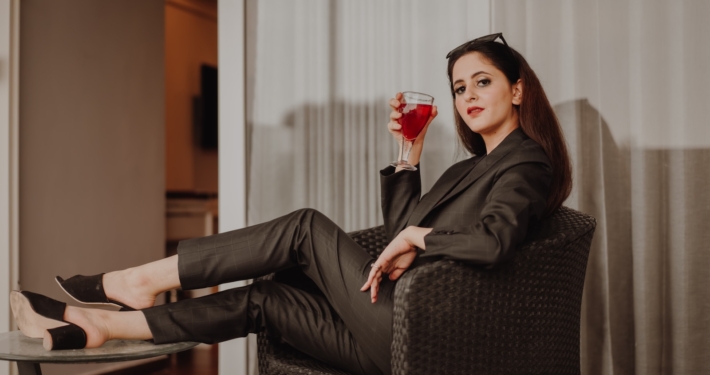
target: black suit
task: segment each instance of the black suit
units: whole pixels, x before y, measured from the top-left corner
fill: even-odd
[[[550,163],[541,147],[525,135],[521,129],[516,129],[488,155],[473,157],[453,165],[437,181],[428,193],[420,199],[421,187],[419,171],[408,173],[394,173],[393,166],[382,170],[382,206],[386,232],[391,239],[407,226],[432,227],[433,231],[425,237],[426,251],[421,253],[420,258],[447,258],[469,263],[492,264],[507,259],[525,237],[530,223],[541,218],[545,209],[552,173]]]
[[[305,209],[259,225],[207,237],[181,242],[178,249],[179,276],[183,289],[193,289],[257,277],[290,267],[299,267],[317,286],[322,293],[310,293],[275,281],[264,281],[200,298],[143,310],[156,343],[183,341],[218,342],[265,330],[310,355],[349,372],[364,374],[390,373],[393,293],[395,283],[384,278],[376,304],[370,304],[370,293],[358,291],[367,279],[373,259],[336,225],[315,210]],[[468,159],[449,168],[422,200],[419,172],[395,172],[393,167],[381,170],[382,200],[386,231],[391,238],[408,225],[434,227],[433,231],[425,237],[426,249],[415,262],[421,262],[442,257],[473,263],[493,264],[508,257],[525,236],[529,222],[541,218],[551,175],[549,163],[542,149],[517,129],[507,137],[490,155]]]

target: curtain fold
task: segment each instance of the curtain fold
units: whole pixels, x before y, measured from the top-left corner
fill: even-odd
[[[465,156],[456,152],[452,107],[446,74],[446,54],[451,48],[475,36],[489,32],[489,0],[450,0],[435,2],[424,0],[391,0],[335,1],[317,0],[285,1],[249,0],[247,4],[247,119],[250,135],[249,168],[248,223],[257,223],[303,207],[317,208],[348,231],[381,224],[378,171],[397,157],[396,143],[386,130],[390,110],[387,102],[398,91],[420,91],[433,95],[441,113],[430,127],[422,160],[423,183],[427,189],[452,162]],[[466,21],[469,17],[480,20],[474,25]]]
[[[512,45],[523,53],[537,72],[560,119],[574,160],[575,189],[566,204],[596,216],[598,222],[587,271],[582,318],[582,365],[584,374],[700,374],[709,372],[710,327],[707,323],[710,273],[707,250],[710,195],[707,191],[707,159],[710,152],[710,125],[703,106],[710,97],[710,78],[705,67],[710,47],[704,40],[709,30],[710,3],[690,1],[595,0],[571,2],[562,0],[541,2],[518,0],[493,2],[493,30],[504,32]]]
[[[448,166],[466,155],[457,151],[450,94],[446,77],[446,52],[463,42],[494,31],[503,32],[508,42],[525,56],[538,75],[563,126],[574,168],[574,190],[565,204],[596,216],[598,224],[590,256],[582,308],[581,356],[582,374],[710,374],[710,290],[709,222],[710,218],[710,126],[706,108],[710,93],[710,76],[707,72],[710,2],[659,0],[471,0],[405,1],[247,0],[247,119],[250,140],[249,158],[248,224],[258,223],[303,207],[316,207],[348,231],[381,224],[378,171],[396,156],[396,144],[386,130],[389,108],[386,101],[397,91],[410,90],[433,94],[441,114],[430,127],[422,159],[423,186],[425,192]]]

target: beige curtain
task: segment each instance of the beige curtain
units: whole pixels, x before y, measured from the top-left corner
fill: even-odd
[[[428,134],[422,164],[425,191],[450,164],[466,155],[456,150],[451,103],[445,75],[446,52],[464,41],[495,31],[502,31],[509,43],[523,54],[537,72],[561,120],[575,167],[575,189],[566,204],[596,216],[598,225],[589,262],[582,313],[582,374],[710,374],[710,301],[710,251],[710,200],[708,171],[710,163],[710,125],[704,107],[710,98],[710,75],[705,67],[710,59],[709,1],[589,0],[359,0],[247,0],[247,114],[249,130],[249,167],[248,224],[259,223],[302,207],[316,207],[348,231],[380,224],[378,170],[396,156],[395,144],[387,132],[388,98],[399,89],[432,93],[441,112]],[[250,368],[256,374],[255,346],[252,336]]]
[[[451,104],[446,78],[445,55],[451,47],[472,36],[487,33],[489,18],[488,0],[479,1],[448,0],[442,1],[415,0],[383,1],[252,0],[247,2],[247,31],[248,122],[251,133],[248,218],[250,223],[260,222],[302,207],[312,207],[320,210],[347,230],[360,229],[381,223],[378,171],[396,157],[395,142],[386,130],[389,111],[387,102],[397,91],[412,90],[432,94],[440,108],[440,116],[431,127],[422,163],[425,185],[430,186],[455,159]],[[475,23],[466,22],[471,18],[483,20]]]
[[[706,109],[710,94],[710,74],[707,69],[710,54],[710,22],[710,1],[591,0],[581,1],[556,0],[538,1],[506,0],[493,2],[492,17],[493,29],[503,31],[512,45],[523,53],[537,72],[561,120],[575,164],[575,191],[566,204],[596,216],[598,223],[586,278],[582,323],[582,362],[584,374],[710,374],[710,289],[710,251],[710,195],[707,188],[710,157],[710,124]]]

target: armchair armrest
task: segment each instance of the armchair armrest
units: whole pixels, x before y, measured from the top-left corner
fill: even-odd
[[[595,225],[594,219],[585,215],[580,222],[569,225],[569,218],[579,219],[580,213],[563,207],[554,217],[535,230],[511,261],[492,268],[472,266],[449,260],[442,260],[422,265],[405,273],[396,285],[393,318],[392,366],[394,375],[413,374],[579,374],[580,317],[582,296],[588,253]]]

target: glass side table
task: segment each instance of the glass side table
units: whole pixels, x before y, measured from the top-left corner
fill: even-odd
[[[66,364],[112,362],[128,361],[148,358],[175,353],[193,348],[199,344],[195,342],[186,342],[157,345],[145,341],[123,340],[113,340],[109,341],[99,348],[70,350],[46,351],[42,345],[42,339],[35,339],[26,337],[19,330],[10,332],[0,333],[0,360],[16,361],[20,375],[41,375],[40,363],[62,363]]]

